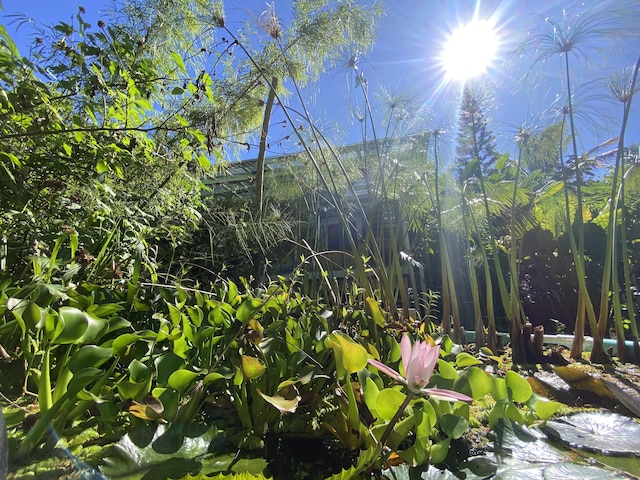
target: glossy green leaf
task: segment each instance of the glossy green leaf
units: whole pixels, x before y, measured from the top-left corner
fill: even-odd
[[[461,437],[466,431],[468,427],[468,423],[466,419],[456,415],[448,414],[444,414],[440,420],[440,425],[442,429],[447,435],[453,439],[457,439]]]
[[[213,372],[206,375],[203,380],[203,383],[205,386],[218,380],[227,378],[222,374],[217,372]]]
[[[451,440],[451,438],[447,438],[439,442],[433,444],[430,451],[431,455],[431,462],[435,464],[441,463],[445,460],[448,453]]]
[[[469,368],[461,373],[457,379],[453,382],[453,390],[467,395],[471,397],[475,400],[479,400],[492,391],[494,379],[485,372],[479,368],[474,366]]]
[[[90,367],[99,367],[113,357],[111,348],[100,347],[95,345],[86,345],[81,347],[73,354],[69,360],[69,368],[72,373],[76,373],[85,368]]]
[[[184,359],[172,352],[168,352],[155,359],[155,363],[157,375],[157,381],[158,385],[167,385],[170,376],[184,366]]]
[[[538,400],[535,404],[534,408],[536,413],[541,419],[546,420],[556,413],[559,409],[563,407],[562,403],[554,401]]]
[[[126,333],[119,336],[112,342],[112,347],[114,354],[122,354],[125,349],[130,345],[143,338],[142,336],[135,334]]]
[[[266,369],[266,367],[258,358],[242,355],[241,358],[242,374],[245,379],[250,380],[256,379],[260,377]]]
[[[507,399],[509,395],[505,379],[497,377],[493,379],[493,384],[491,394],[496,401],[501,401]]]
[[[147,365],[143,363],[136,359],[135,359],[130,362],[128,369],[131,381],[136,383],[140,383],[144,382],[150,378],[151,371]]]
[[[376,401],[376,411],[380,418],[386,421],[390,421],[404,402],[407,395],[396,389],[390,388],[385,388],[379,392]]]
[[[54,339],[55,343],[62,344],[75,343],[86,331],[88,327],[88,322],[86,313],[74,307],[63,306],[59,309],[58,313],[60,322],[63,326],[62,330],[59,333]]]
[[[334,350],[336,361],[336,367],[338,371],[338,375],[342,378],[350,374],[358,372],[366,367],[368,356],[365,348],[356,342],[343,332],[335,331],[327,336],[325,344]]]
[[[374,417],[377,416],[377,398],[379,394],[380,390],[374,381],[370,377],[366,377],[364,387],[364,399],[367,406],[371,412]]]
[[[374,298],[368,297],[366,299],[366,304],[371,315],[375,323],[379,327],[384,327],[386,323],[380,307],[377,301]]]
[[[456,357],[456,363],[457,367],[462,368],[482,364],[482,361],[466,352],[460,352]]]
[[[33,302],[29,302],[26,307],[22,313],[22,318],[24,322],[27,329],[31,329],[40,323],[45,317],[45,313],[43,309],[39,306]]]
[[[168,384],[170,387],[180,391],[191,385],[192,382],[198,377],[198,373],[185,369],[181,369],[176,371],[171,374],[168,380]]]
[[[248,322],[258,310],[262,307],[263,303],[261,300],[253,298],[246,298],[236,310],[236,316],[237,320],[244,324]]]
[[[508,371],[505,378],[507,390],[508,390],[512,401],[522,403],[526,402],[531,396],[533,392],[530,384],[520,375],[513,371]]]
[[[440,376],[444,379],[450,380],[454,380],[458,377],[458,373],[456,369],[448,362],[442,359],[438,359],[438,369]]]

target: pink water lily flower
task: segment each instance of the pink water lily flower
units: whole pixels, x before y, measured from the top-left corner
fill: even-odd
[[[440,347],[432,345],[426,342],[417,341],[411,346],[411,341],[408,335],[403,335],[400,344],[403,364],[406,376],[406,379],[396,371],[380,362],[369,358],[368,362],[379,370],[385,373],[406,386],[412,394],[422,393],[434,398],[447,401],[461,401],[472,402],[472,398],[460,393],[451,390],[432,388],[424,388],[429,382],[439,358]]]

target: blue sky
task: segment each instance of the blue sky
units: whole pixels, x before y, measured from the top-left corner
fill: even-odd
[[[543,0],[385,0],[386,15],[380,20],[378,39],[372,51],[362,56],[359,67],[367,79],[372,100],[379,99],[383,90],[394,95],[410,94],[417,96],[415,101],[431,111],[425,129],[444,126],[455,130],[455,96],[460,84],[443,82],[444,74],[439,57],[448,36],[459,24],[466,23],[475,16],[492,20],[501,39],[497,57],[487,72],[474,80],[486,84],[493,100],[489,116],[501,150],[513,148],[513,135],[517,126],[524,124],[539,130],[554,122],[553,111],[563,102],[564,90],[560,57],[555,56],[532,67],[533,54],[520,58],[506,54],[537,32],[551,29],[545,18],[561,22],[564,8],[569,16],[582,14],[581,4],[594,5],[595,1],[578,3]],[[575,89],[587,102],[588,117],[582,120],[581,150],[586,150],[616,135],[621,117],[621,104],[607,100],[606,78],[611,73],[631,66],[640,54],[640,36],[617,43],[612,37],[591,40],[587,51],[571,60],[575,66]],[[343,68],[330,71],[318,82],[306,90],[306,99],[314,119],[338,141],[347,143],[360,140],[360,128],[354,114],[362,104],[350,73]],[[86,9],[85,19],[93,24],[110,3],[102,0],[2,0],[4,11],[0,20],[17,39],[23,53],[27,52],[28,28],[22,27],[17,34],[7,15],[22,13],[40,23],[51,24],[60,20],[69,22],[80,4]],[[242,28],[242,21],[256,19],[265,8],[265,0],[225,0],[227,23],[232,30]],[[635,101],[627,136],[627,144],[640,141],[640,96]],[[627,2],[629,17],[640,16],[640,2],[631,0]],[[277,13],[286,19],[289,0],[275,0]],[[275,144],[272,153],[278,153]],[[290,145],[282,149],[296,148]]]

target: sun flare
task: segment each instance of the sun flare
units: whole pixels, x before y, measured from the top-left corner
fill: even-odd
[[[496,55],[499,44],[499,35],[491,21],[475,18],[468,23],[460,26],[451,33],[447,39],[441,54],[440,60],[448,80],[463,82],[486,71],[491,65]]]

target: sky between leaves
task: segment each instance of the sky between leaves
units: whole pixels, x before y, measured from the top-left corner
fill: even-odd
[[[410,105],[419,104],[425,112],[412,130],[446,129],[455,138],[456,111],[461,82],[451,80],[443,52],[471,52],[462,70],[477,69],[480,73],[470,81],[483,85],[491,97],[490,126],[496,134],[500,152],[515,148],[513,138],[518,127],[524,125],[538,132],[559,119],[555,113],[566,102],[562,58],[558,53],[542,58],[545,47],[542,38],[532,42],[539,33],[547,33],[551,39],[558,39],[551,23],[576,25],[595,12],[592,32],[603,26],[614,28],[601,35],[587,35],[583,44],[577,43],[571,58],[577,107],[586,114],[580,116],[580,150],[585,151],[618,134],[623,107],[608,91],[607,84],[611,76],[633,66],[640,53],[640,31],[621,40],[617,35],[633,32],[634,19],[640,19],[640,3],[635,0],[567,2],[552,0],[387,0],[382,2],[386,15],[380,19],[378,38],[372,50],[361,55],[357,68],[367,80],[372,103],[382,106],[387,98],[411,98]],[[319,126],[338,143],[352,143],[361,140],[360,116],[365,108],[352,71],[343,66],[327,72],[319,82],[304,89],[309,110]],[[22,53],[26,55],[31,31],[27,25],[17,31],[10,15],[21,13],[37,22],[50,25],[60,21],[69,22],[80,4],[86,9],[85,19],[93,24],[109,6],[109,0],[1,0],[4,7],[0,20],[14,37]],[[266,8],[265,0],[225,0],[227,24],[232,31],[243,28],[243,21],[256,21]],[[635,99],[627,134],[627,145],[640,142],[640,97]],[[480,20],[470,37],[447,43],[457,29],[473,20]],[[495,56],[487,67],[472,65],[494,42],[496,49]],[[286,25],[291,4],[291,0],[274,0],[277,13]],[[270,155],[299,150],[295,143],[273,142]],[[615,10],[625,13],[617,23],[607,26],[604,14]],[[495,32],[496,38],[480,39],[486,30]],[[514,53],[527,42],[532,44],[522,53]],[[252,149],[243,158],[250,158],[258,150]],[[578,33],[574,25],[569,33]],[[368,5],[375,0],[361,0]]]

